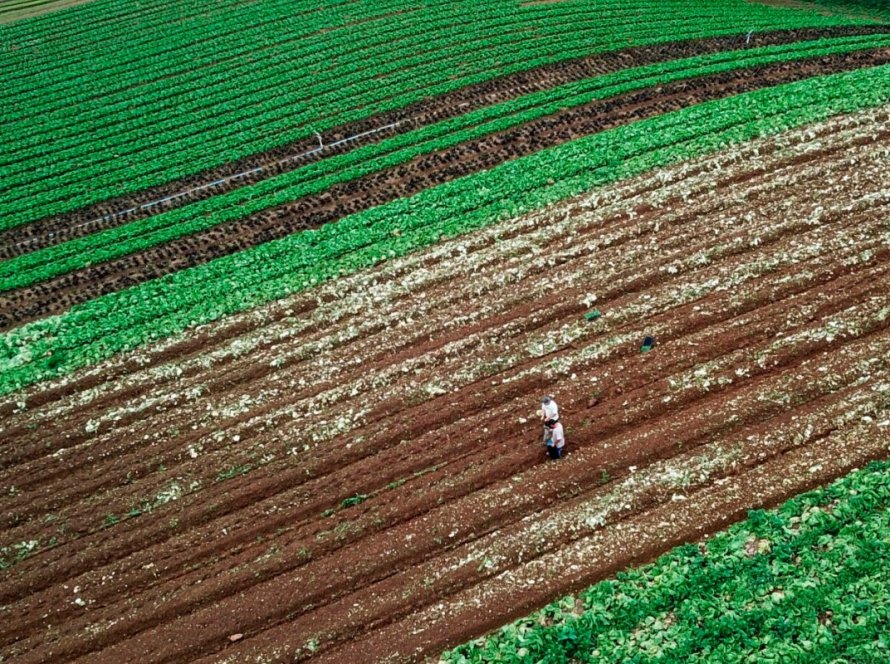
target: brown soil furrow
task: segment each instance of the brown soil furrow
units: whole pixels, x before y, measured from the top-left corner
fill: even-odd
[[[379,266],[278,302],[270,303],[258,311],[239,314],[191,332],[187,337],[167,340],[138,353],[132,353],[103,362],[101,366],[84,370],[75,375],[27,389],[22,397],[29,409],[18,408],[16,398],[0,403],[5,429],[10,435],[23,434],[34,417],[44,416],[44,427],[65,412],[57,402],[68,402],[67,410],[118,402],[130,395],[140,394],[153,385],[176,383],[180,375],[190,376],[207,369],[207,359],[231,347],[224,359],[243,360],[244,352],[237,349],[262,350],[317,327],[291,317],[302,313],[314,319],[321,314],[331,319],[324,324],[355,322],[364,307],[364,293],[385,290],[388,302],[411,294],[414,288],[426,287],[427,282],[413,278],[414,285],[406,291],[389,287],[431,266],[446,275],[446,284],[468,272],[465,262],[454,260],[454,256],[495,256],[487,260],[494,263],[503,252],[503,247],[516,244],[501,240],[531,235],[547,214],[527,215],[516,230],[502,231],[503,224]],[[836,118],[816,126],[757,141],[740,148],[629,181],[600,190],[592,198],[596,200],[598,218],[605,202],[606,217],[631,218],[670,207],[681,199],[675,192],[682,187],[683,205],[696,204],[703,193],[716,194],[731,182],[770,172],[774,158],[808,159],[808,155],[829,149],[869,134],[868,126],[885,127],[888,117],[885,109]],[[567,210],[574,224],[594,212],[590,203],[578,198]],[[175,374],[162,370],[171,357],[178,360]],[[280,332],[265,339],[261,333],[271,327]],[[356,304],[341,308],[329,306],[343,300]],[[811,141],[818,141],[816,151],[806,145]],[[656,195],[657,203],[647,198],[648,194]]]
[[[403,133],[477,109],[564,84],[625,69],[676,59],[746,48],[744,36],[728,36],[626,49],[548,65],[511,75],[501,77],[326,131],[321,137],[325,149],[300,158],[296,156],[318,149],[318,138],[314,137],[231,162],[218,168],[125,197],[113,199],[73,212],[41,220],[0,233],[0,259],[9,258],[187,204],[297,168],[305,164],[348,151],[397,133]],[[828,38],[885,33],[890,30],[887,26],[850,26],[821,29],[784,30],[757,35],[755,45],[759,47]],[[397,123],[395,127],[343,143],[337,143]],[[140,207],[170,197],[176,197],[164,204]],[[241,177],[234,176],[259,168],[264,171]],[[180,194],[199,187],[205,188],[188,195]],[[227,183],[215,186],[211,183],[227,179]]]
[[[212,585],[218,580],[220,581],[216,584],[220,589],[217,595],[211,595],[211,599],[218,599],[221,594],[228,588],[232,593],[243,588],[236,583],[233,583],[232,579],[216,575],[210,570],[203,570],[200,575],[205,581],[209,581]],[[313,559],[317,557],[318,552],[313,550],[311,538],[309,541],[299,541],[299,545],[293,546],[292,551],[305,551]],[[252,567],[249,572],[242,575],[245,580],[252,585],[265,576],[258,568]],[[516,472],[516,463],[514,459],[513,465],[503,474],[499,473],[495,476],[489,475],[489,481],[492,481],[492,477],[499,479],[503,477],[508,477],[511,473]],[[632,443],[628,446],[624,446],[626,451],[621,454],[625,454],[641,447],[648,449],[652,454],[653,448],[651,447],[641,446],[636,443]],[[187,605],[179,609],[184,612],[194,610],[196,598],[192,597]],[[172,599],[168,592],[165,596],[165,611],[171,611],[175,609],[169,603]],[[644,394],[637,399],[640,402],[652,402],[652,395]],[[645,416],[641,418],[637,417],[634,426],[646,426],[646,421]],[[343,545],[348,544],[352,538],[350,530],[346,532],[342,538],[344,540]],[[762,408],[769,408],[767,403],[759,410],[756,416],[761,417],[767,413]],[[611,428],[605,421],[600,428],[600,432],[606,432]],[[116,616],[115,620],[119,620],[119,610],[115,609],[111,611],[111,615]],[[521,430],[519,431],[504,432],[512,435],[518,435],[521,439],[522,434]],[[517,446],[514,438],[507,445],[507,449]],[[356,532],[366,532],[364,526],[356,526]],[[328,529],[337,533],[337,527],[333,522]],[[530,459],[520,459],[520,465],[527,465]],[[138,612],[138,605],[132,605],[132,598],[128,603],[133,611],[134,607]],[[202,591],[211,592],[210,588],[206,585],[201,586]],[[306,556],[300,556],[295,559],[301,564]],[[139,619],[144,621],[146,618],[146,613],[141,613]],[[90,619],[95,619],[96,613],[94,610],[90,615]],[[93,601],[101,599],[99,595],[93,595]],[[619,415],[619,419],[626,420],[626,411],[624,415]],[[663,391],[657,388],[654,392],[655,396]],[[111,629],[110,632],[117,633],[121,628]],[[725,343],[735,345],[737,344],[732,344],[733,339],[728,339]],[[473,531],[479,533],[479,528],[474,526]],[[702,333],[700,341],[708,337]],[[836,382],[831,387],[836,390],[838,386]],[[76,583],[82,587],[89,588],[84,581],[84,585]],[[622,433],[622,437],[628,435],[626,430]],[[477,488],[475,485],[470,487],[470,491]],[[863,328],[863,333],[868,333],[867,329]],[[149,582],[149,579],[144,579],[143,583]],[[610,444],[606,443],[604,447],[608,448]],[[266,546],[260,547],[261,551],[265,549]],[[867,278],[863,281],[868,282],[871,280]],[[321,510],[317,507],[316,514]],[[157,572],[164,573],[160,568]],[[134,585],[140,585],[137,580]],[[886,286],[879,285],[879,289]],[[504,522],[502,517],[499,522]],[[608,470],[614,470],[610,466]],[[367,530],[375,530],[373,527]],[[776,365],[771,365],[774,369]],[[856,377],[855,372],[852,377]],[[767,336],[773,336],[768,333]],[[324,591],[329,594],[330,591]],[[20,635],[21,631],[17,630]],[[666,348],[665,352],[669,352]],[[583,408],[583,404],[579,405]],[[625,420],[624,424],[628,424]],[[449,472],[453,472],[452,468]],[[366,522],[370,519],[365,519]],[[677,440],[681,438],[674,438]]]
[[[0,300],[0,328],[63,311],[72,305],[303,230],[314,228],[342,217],[499,164],[592,133],[711,100],[812,77],[890,62],[890,49],[883,49],[817,58],[701,77],[635,92],[564,111],[509,130],[414,159],[404,165],[381,171],[239,221],[225,224],[133,254],[79,270],[42,283],[6,293]]]
[[[559,596],[582,589],[629,566],[647,562],[676,546],[701,539],[744,517],[749,509],[773,507],[793,496],[839,477],[873,460],[887,458],[887,439],[874,424],[864,424],[837,432],[810,445],[791,450],[745,472],[711,484],[683,498],[682,505],[668,501],[500,575],[493,576],[446,599],[346,642],[343,646],[313,658],[312,662],[354,664],[383,661],[403,664],[419,662],[517,618]],[[272,633],[261,635],[262,643],[253,644],[250,637],[230,650],[219,650],[197,663],[231,664],[265,654],[261,662],[301,661],[311,657],[311,644],[302,640],[318,632],[296,635],[287,622]]]
[[[770,327],[763,330],[758,338],[754,336],[755,332],[749,325],[755,325],[758,319],[769,315],[767,312],[778,307],[768,304],[765,308],[748,315],[741,320],[736,322],[727,330],[715,329],[714,333],[720,334],[735,346],[741,346],[743,338],[750,344],[759,339],[777,334],[777,327]],[[842,289],[849,294],[861,298],[867,296],[869,292],[882,289],[881,275],[887,271],[882,265],[877,268],[855,275],[856,279],[848,278],[832,284],[832,293]],[[821,289],[827,285],[821,282],[814,293],[813,288],[802,296],[789,300],[789,304],[802,312],[816,307],[822,317],[832,312],[840,304],[823,295]],[[311,500],[309,505],[305,505],[301,512],[311,515],[321,513],[330,503],[319,503],[312,507]],[[324,486],[324,481],[316,488],[309,486],[302,493],[306,498],[318,494]],[[616,388],[620,392],[629,389],[630,382],[626,373],[621,376],[623,380]],[[689,359],[699,363],[712,359],[708,353],[704,352]],[[649,367],[648,373],[657,372],[663,375],[670,374],[668,365],[659,368]],[[339,478],[335,475],[329,478],[331,483],[349,485],[348,478]],[[158,571],[169,571],[169,566],[186,566],[186,562],[167,561],[168,569]],[[440,458],[423,459],[423,463],[433,465],[442,461]],[[288,520],[292,523],[300,517],[292,512],[288,516]],[[744,337],[738,336],[738,325],[745,327]],[[376,487],[372,484],[367,487],[358,487],[363,491],[372,490]],[[689,343],[700,344],[701,339]],[[812,299],[816,300],[811,304],[806,304]],[[603,366],[603,375],[608,370]],[[392,470],[396,472],[397,466],[393,466]],[[521,431],[517,431],[516,435],[521,435]],[[268,526],[275,527],[273,522]],[[402,473],[407,475],[409,470]]]
[[[225,635],[237,631],[251,632],[266,629],[274,622],[285,618],[298,635],[313,633],[328,644],[351,637],[370,626],[377,626],[411,611],[435,601],[476,580],[504,571],[502,566],[482,564],[478,555],[471,554],[480,544],[471,541],[426,564],[410,553],[411,543],[393,548],[393,541],[409,543],[424,533],[446,533],[450,528],[477,536],[496,524],[503,524],[487,539],[499,555],[528,560],[573,541],[579,533],[557,530],[542,548],[542,539],[528,534],[536,529],[534,518],[515,522],[510,515],[492,516],[514,485],[512,480],[473,495],[462,504],[450,504],[430,514],[423,526],[413,525],[407,533],[385,533],[364,544],[363,567],[370,567],[383,575],[378,585],[361,590],[364,572],[345,563],[322,560],[310,562],[297,577],[274,580],[274,587],[267,583],[247,592],[237,592],[202,612],[195,612],[123,645],[146,653],[147,647],[140,641],[171,644],[154,651],[148,662],[171,662],[193,657],[212,644],[223,644]],[[700,403],[680,436],[653,436],[644,422],[640,431],[629,430],[618,436],[604,438],[588,450],[584,440],[578,440],[583,458],[544,491],[532,489],[522,497],[529,517],[564,498],[574,484],[579,492],[596,486],[600,470],[649,462],[675,453],[677,442],[686,448],[690,442],[714,438],[717,424],[736,425],[738,415],[721,408],[723,397],[710,394],[707,405]],[[732,398],[750,407],[741,422],[748,428],[733,440],[739,445],[762,425],[770,408],[781,414],[787,408],[756,398],[766,390],[755,382],[743,388]],[[792,377],[795,394],[801,394],[800,406],[826,388],[813,379],[829,356],[812,355],[803,366],[792,367],[788,372],[806,374]],[[885,333],[881,343],[861,343],[858,356],[869,359],[888,350],[890,339]],[[408,571],[389,576],[398,569],[390,559],[379,567],[380,556],[401,556],[407,547]],[[888,361],[872,364],[878,375],[864,389],[866,393],[887,373]],[[623,442],[635,434],[643,439],[654,438],[656,442],[609,445],[609,441]],[[96,661],[115,661],[116,647],[94,656]],[[311,607],[316,600],[320,606],[302,619],[293,620],[307,603]],[[528,477],[518,478],[525,487],[541,485],[531,470]],[[333,579],[312,570],[316,567],[340,572]],[[673,411],[664,417],[673,423],[688,413]],[[846,380],[856,380],[861,376],[847,365]],[[536,467],[552,479],[555,474],[547,464]],[[324,585],[314,601],[310,589],[319,582]],[[477,513],[492,519],[488,527],[477,522]],[[256,593],[273,595],[275,603],[256,597]],[[508,453],[517,441],[511,441],[497,452]],[[350,595],[341,601],[330,602],[347,590]],[[217,633],[209,633],[205,626],[212,621]],[[833,426],[830,416],[824,420],[829,432]],[[823,436],[824,430],[812,430],[811,436]],[[459,515],[475,520],[471,523],[462,522]],[[348,549],[340,557],[350,559]],[[360,611],[344,610],[359,605]],[[210,620],[213,613],[224,617]],[[794,446],[792,436],[785,443]],[[835,391],[843,384],[833,383]],[[442,511],[453,515],[443,518]],[[507,554],[500,547],[512,549]],[[517,529],[523,534],[510,534]]]
[[[264,564],[240,571],[239,575],[251,585],[267,577],[270,572],[281,573],[286,566],[298,565],[309,559],[315,560],[325,553],[326,547],[318,547],[316,542],[296,532],[296,540],[281,543],[283,550],[276,554],[276,562],[271,565]],[[394,524],[390,519],[381,519],[381,510],[370,511],[364,508],[365,512],[345,523],[349,523],[349,528],[341,532],[340,527],[344,522],[333,519],[326,526],[327,533],[338,533],[337,537],[343,547],[355,539],[355,533],[369,533]],[[195,578],[203,578],[204,582],[200,587],[201,595],[206,596],[212,592],[211,586],[217,588],[217,595],[209,595],[214,599],[223,596],[228,592],[237,592],[245,588],[225,572],[233,564],[229,561],[223,563],[218,572],[206,568],[191,574],[190,585],[195,583]],[[489,482],[503,479],[518,471],[516,459],[512,459],[505,472],[493,468],[486,473]],[[453,498],[453,486],[454,478],[463,481],[458,469],[450,465],[446,470],[446,475],[453,478],[441,499],[446,501]],[[165,601],[165,613],[175,610],[171,603],[176,591],[164,593]],[[193,610],[197,605],[197,598],[192,594],[187,605],[179,609],[183,614]],[[133,585],[145,587],[151,584],[151,574],[146,574],[143,580],[133,579]],[[258,561],[269,557],[263,555],[266,551],[266,545],[256,546],[256,555]],[[502,466],[501,459],[507,455],[502,453],[486,463],[498,466]],[[79,578],[74,583],[84,588],[89,588],[95,584]],[[129,610],[139,612],[139,605],[134,603],[132,597],[128,602]],[[102,595],[94,589],[90,592],[94,601],[102,601]],[[642,394],[637,401],[642,403],[651,400],[651,395]],[[600,435],[605,434],[610,427],[606,425],[600,427],[598,431]],[[511,440],[506,446],[506,451],[516,447],[515,441]],[[726,339],[724,344],[734,346],[739,345],[732,339]],[[435,474],[429,478],[430,486],[435,489]],[[530,459],[523,459],[519,461],[519,466],[527,466]],[[288,549],[293,553],[302,551],[301,555],[287,556]],[[170,570],[159,569],[155,573],[168,574]],[[474,472],[482,472],[482,467],[478,462]],[[174,587],[178,589],[183,579],[178,579]],[[474,524],[472,531],[478,533],[480,528]],[[757,413],[758,418],[766,415],[762,410]],[[638,446],[636,442],[630,445],[631,450]],[[639,425],[641,418],[637,417],[634,424]],[[471,485],[469,491],[477,489],[477,485]],[[139,619],[145,619],[147,614],[141,613]],[[522,432],[509,432],[521,437]],[[113,610],[111,615],[118,616],[117,610]],[[97,613],[93,612],[90,619],[95,619]],[[836,390],[839,384],[835,383],[831,387]],[[316,510],[316,515],[322,511],[320,506]],[[681,440],[683,433],[681,432],[676,440]],[[504,523],[503,515],[498,522]],[[167,564],[177,564],[167,560]],[[739,422],[734,422],[734,426],[738,426]],[[702,339],[708,335],[701,334]],[[719,328],[715,333],[720,334]],[[628,435],[626,431],[621,435]],[[311,529],[308,534],[313,535]],[[410,486],[406,490],[411,491]]]
[[[43,454],[56,452],[56,447],[51,442],[53,430],[65,431],[65,437],[56,439],[67,448],[79,441],[93,437],[87,431],[88,413],[81,412],[79,419],[74,420],[56,415],[41,424],[39,430],[11,429],[8,434],[17,438],[17,444],[6,449],[2,456],[4,465],[8,465],[16,459],[25,460]],[[219,395],[227,390],[244,389],[250,386],[239,384],[248,380],[255,383],[257,378],[269,382],[268,370],[265,366],[257,372],[257,363],[253,361],[253,369],[245,370],[244,361],[234,363],[231,368],[218,367],[212,381],[201,379],[200,384],[203,389],[212,394],[219,402]],[[402,348],[408,348],[414,353],[418,352],[417,341],[430,333],[424,328],[432,327],[430,314],[434,311],[444,313],[437,318],[443,320],[459,317],[461,312],[443,308],[446,301],[457,302],[463,307],[463,299],[458,293],[448,298],[437,297],[437,291],[426,289],[422,298],[417,297],[415,307],[423,318],[423,326],[402,342]],[[404,326],[394,330],[392,325],[383,323],[370,330],[366,327],[352,331],[353,326],[347,321],[336,327],[341,329],[348,326],[352,334],[364,344],[377,348],[377,335],[371,334],[377,330],[390,338],[404,330]],[[620,218],[615,224],[623,223],[628,230],[627,236],[621,241],[610,235],[610,249],[617,251],[630,238],[644,234],[651,229],[645,224],[638,222],[631,224]],[[714,204],[709,204],[703,208],[697,205],[686,211],[678,218],[671,219],[658,211],[661,224],[669,223],[673,224],[688,223],[709,210]],[[343,345],[339,342],[335,348],[319,348],[311,352],[311,356],[317,358],[319,349],[324,353],[348,350],[356,359],[354,365],[359,366],[376,361],[376,357],[362,357],[357,354],[356,344]],[[115,417],[114,422],[109,422],[115,429],[134,421],[138,421],[143,415],[142,411],[135,410]],[[294,370],[301,368],[279,354],[278,360],[283,362],[278,370],[293,375]],[[815,179],[829,177],[829,173],[820,170],[812,172],[807,171],[807,178],[811,181]],[[495,267],[477,273],[478,283],[492,282],[485,278]],[[397,346],[377,351],[390,358],[400,350]],[[325,326],[325,332],[318,332],[318,337],[333,336],[330,326]],[[779,187],[773,186],[772,197],[785,196]],[[758,205],[763,205],[770,200],[757,193]],[[182,380],[177,380],[179,392],[188,389]],[[849,168],[844,162],[833,166],[831,170]],[[299,350],[297,358],[298,362],[309,355]],[[436,301],[435,308],[424,304],[425,299]],[[744,193],[745,198],[750,199],[756,195],[750,190]],[[683,244],[682,240],[672,240],[674,244]],[[441,288],[447,292],[452,289],[446,285]],[[692,235],[696,232],[693,227],[687,232]],[[144,385],[139,397],[144,398]],[[317,335],[311,335],[308,339],[314,339]],[[257,388],[253,387],[252,392],[257,393]],[[252,356],[245,362],[252,362]],[[19,482],[23,479],[20,473]],[[306,367],[310,372],[312,367]],[[198,384],[192,383],[193,388]]]
[[[34,507],[44,512],[55,512],[64,504],[72,504],[74,498],[86,496],[107,485],[107,477],[128,479],[127,486],[110,491],[105,500],[116,494],[124,496],[118,506],[106,502],[108,513],[116,513],[130,509],[134,499],[128,496],[138,495],[139,482],[134,482],[126,473],[126,467],[139,468],[141,450],[136,450],[133,458],[114,456],[110,454],[101,455],[92,449],[86,451],[90,456],[85,459],[91,463],[86,466],[82,475],[70,474],[64,477],[65,484],[71,484],[71,489],[60,489],[49,484],[41,488],[41,493],[48,497],[49,503],[44,503],[31,492],[23,492],[10,502],[9,513],[11,519],[18,519],[15,510],[17,505]],[[83,528],[90,529],[89,522],[95,523],[96,502],[92,500],[86,512],[89,523],[80,522],[69,509],[58,511],[56,516],[64,519],[73,532],[83,532]],[[218,470],[209,469],[209,475],[199,476],[185,475],[175,466],[170,469],[181,485],[196,483],[205,485],[213,479]],[[261,425],[248,425],[234,429],[245,442],[269,428],[268,419]],[[541,315],[539,319],[557,320],[573,313],[562,307],[549,310],[549,315]],[[175,462],[177,459],[165,458],[159,449],[148,466]],[[182,450],[184,444],[188,442],[188,437],[184,442],[181,438],[176,443],[176,447],[178,460],[189,461]],[[105,466],[105,471],[96,475],[95,464],[103,455],[109,459]],[[846,219],[846,224],[862,231],[862,221],[854,216]],[[398,431],[399,436],[410,438],[421,431],[415,427],[404,431]],[[10,530],[9,535],[15,538],[28,539],[21,529]],[[489,323],[502,330],[503,322],[496,319]],[[727,262],[722,262],[719,270],[725,272],[728,268]],[[745,255],[740,260],[743,264],[752,259]],[[437,371],[448,371],[448,366],[438,366]],[[117,472],[114,467],[117,462],[122,468],[122,472]],[[448,410],[441,412],[441,417],[449,417]],[[236,421],[229,424],[227,428],[232,431]],[[281,422],[272,422],[276,428],[281,428]],[[345,409],[342,400],[338,407]],[[206,448],[203,463],[206,467]],[[521,331],[527,331],[526,326],[521,326]],[[522,364],[513,368],[522,370]],[[98,476],[98,483],[91,478]],[[507,341],[503,338],[499,341],[503,344]],[[520,345],[528,343],[521,339]],[[360,395],[358,399],[369,399]],[[153,495],[144,491],[142,495]],[[465,409],[465,415],[472,414]],[[12,525],[16,521],[10,521],[8,525]],[[706,280],[702,276],[699,281]],[[70,460],[65,466],[70,466]]]
[[[10,468],[0,474],[0,478],[15,473],[18,490],[26,490],[33,483],[45,484],[54,477],[64,477],[70,479],[70,473],[80,465],[88,466],[87,475],[91,475],[96,459],[107,455],[100,446],[93,444],[87,449],[88,457],[83,453],[81,462],[66,455],[65,467],[55,472],[48,472],[43,460],[36,460],[30,466],[34,468],[32,481],[29,481],[28,466]],[[403,345],[408,349],[397,348],[387,351],[387,361],[391,363],[427,352],[443,345],[443,341],[437,341],[433,344],[418,344],[418,337],[414,337]],[[118,455],[127,448],[121,447],[120,434],[114,431],[120,427],[117,421],[110,424],[117,425],[104,437],[114,445],[115,462],[132,470],[135,478],[141,476],[137,465],[130,464],[128,460]],[[330,389],[333,380],[338,384],[355,379],[355,371],[314,385],[309,394],[289,393],[285,400],[289,402],[297,398],[306,398],[317,395],[326,389]],[[644,279],[637,275],[635,279],[619,281],[621,290],[639,290],[642,286],[650,285],[659,275],[656,264],[649,268],[649,277]],[[195,405],[187,404],[181,409],[188,421],[183,421],[182,426],[190,425],[194,420],[193,409]],[[40,451],[40,446],[50,452],[53,447],[46,445],[49,432],[41,428],[40,433],[41,445],[35,447],[35,451]],[[202,382],[208,392],[212,393],[218,401],[221,390],[212,383]],[[71,490],[82,492],[90,492],[88,484],[78,481]],[[667,251],[669,244],[666,240],[659,244],[661,252],[665,254],[665,263],[672,257]],[[469,340],[471,345],[476,343],[472,340],[473,329],[463,329],[462,336]],[[490,319],[484,324],[491,327],[493,322],[498,323],[502,329],[509,321]],[[128,435],[134,437],[129,447],[140,448],[135,431],[131,431]],[[110,477],[116,476],[112,473],[103,473],[109,477],[96,477],[89,481],[108,482]],[[222,372],[220,387],[230,382],[227,372]],[[361,361],[362,366],[357,370],[364,374],[368,364],[368,357]],[[70,452],[73,441],[70,437],[66,437],[63,442]],[[83,423],[72,425],[68,423],[68,431],[75,427],[83,431]],[[609,248],[609,252],[623,250],[613,242]],[[551,319],[556,315],[562,315],[562,312],[545,312],[545,315]],[[35,506],[30,497],[23,495],[20,500]],[[793,226],[784,230],[785,235],[801,229]],[[520,325],[516,332],[528,332],[527,325]],[[56,495],[56,500],[67,501],[70,496]],[[167,418],[165,426],[176,425]],[[357,349],[347,347],[341,350],[350,350],[355,354]],[[286,371],[293,372],[293,367],[287,365]],[[603,256],[603,260],[609,260],[608,252]],[[511,317],[515,320],[515,312],[510,312]],[[199,434],[192,434],[193,438],[197,439]],[[685,241],[681,238],[679,244],[683,245]],[[182,454],[181,447],[176,454]],[[238,367],[240,371],[244,372],[243,367]],[[253,386],[252,391],[258,390]],[[716,257],[716,252],[711,256]],[[441,304],[436,307],[441,309]],[[140,422],[139,427],[144,427]],[[742,231],[746,234],[750,231]],[[421,336],[425,335],[421,330]],[[162,460],[166,464],[168,460]],[[369,361],[374,362],[373,358]]]
[[[34,554],[4,572],[0,657],[24,661],[184,661],[196,658],[346,658],[351,638],[368,645],[369,661],[387,655],[372,644],[418,616],[434,619],[443,607],[460,613],[460,599],[531,569],[541,560],[667,505],[681,507],[674,495],[722,487],[755,466],[853,431],[870,450],[890,418],[890,287],[890,230],[885,219],[886,140],[867,146],[876,125],[810,148],[792,141],[765,160],[748,156],[724,161],[725,205],[708,190],[709,173],[706,159],[666,175],[676,190],[652,178],[506,225],[510,240],[493,229],[453,244],[471,252],[439,248],[345,280],[346,297],[370,283],[372,296],[343,307],[330,286],[198,333],[221,352],[201,367],[198,347],[181,342],[158,345],[146,354],[148,367],[133,383],[122,377],[106,392],[79,392],[58,401],[64,386],[90,389],[90,373],[27,392],[38,397],[35,422],[95,417],[95,434],[66,443],[67,425],[40,432],[65,461],[39,454],[0,477],[14,486],[17,471],[35,473],[26,492],[8,496],[22,511],[59,491],[66,502],[55,515],[65,527],[89,533]],[[570,456],[558,464],[544,463],[532,408],[538,393],[556,390],[567,426]],[[102,531],[95,529],[104,512],[162,488],[171,477],[204,482],[173,501]],[[277,455],[245,475],[212,483],[213,473],[263,450]],[[40,465],[71,464],[70,484],[91,484],[95,491],[68,490],[61,475],[43,484],[38,479]],[[226,377],[204,396],[168,400],[166,392],[196,387],[221,368]],[[57,527],[32,520],[4,531],[10,538],[45,537]],[[14,442],[38,443],[25,411],[3,419],[20,423]],[[581,321],[586,293],[595,293],[605,316],[594,324]],[[312,318],[291,328],[287,308],[301,302]],[[655,351],[641,356],[635,349],[644,330],[659,339]],[[119,489],[104,480],[136,468],[145,473]],[[144,409],[138,398],[113,399],[141,384],[153,406]],[[559,244],[539,253],[534,238],[558,230]],[[188,372],[176,377],[173,347],[191,357]],[[386,318],[399,311],[429,311],[423,320]],[[130,445],[145,430],[147,465]],[[305,436],[307,419],[333,436]],[[367,317],[370,340],[349,329]],[[203,417],[204,406],[227,412],[212,422]],[[112,375],[139,358],[107,363]],[[456,624],[445,621],[437,636],[452,638]],[[359,505],[339,505],[355,493],[368,495]],[[195,460],[184,449],[199,442],[205,445]],[[230,411],[245,396],[257,396],[242,411]],[[98,481],[76,467],[88,468],[91,454]],[[247,637],[233,646],[226,637],[236,631]],[[480,593],[476,605],[487,611],[490,600]],[[474,302],[464,316],[458,297]],[[368,280],[385,274],[386,288]],[[307,452],[285,453],[306,442]],[[468,262],[451,272],[448,261]],[[278,357],[284,365],[263,372]],[[169,474],[150,465],[168,463]]]

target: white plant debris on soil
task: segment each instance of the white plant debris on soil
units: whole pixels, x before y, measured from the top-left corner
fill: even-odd
[[[639,177],[438,245],[10,396],[0,434],[13,440],[0,451],[0,492],[5,498],[0,558],[5,562],[3,616],[16,616],[0,629],[0,659],[39,663],[49,648],[72,661],[115,662],[138,650],[150,661],[182,661],[187,645],[211,662],[358,661],[389,646],[392,661],[416,661],[463,637],[467,625],[505,620],[681,536],[690,540],[723,525],[723,514],[771,501],[890,451],[890,106],[832,120]],[[556,464],[543,462],[537,408],[542,393],[555,393],[564,407],[570,454]],[[638,352],[644,334],[658,343],[647,355]],[[593,322],[582,317],[594,305],[603,313]]]

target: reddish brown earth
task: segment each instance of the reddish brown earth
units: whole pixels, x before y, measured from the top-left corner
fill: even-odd
[[[51,280],[0,295],[0,328],[61,312],[78,303],[298,232],[319,226],[349,215],[510,160],[587,135],[711,100],[812,77],[890,62],[890,49],[884,48],[768,65],[680,81],[574,107],[517,127],[414,159],[406,164],[375,172],[277,208],[269,209],[235,222],[223,223],[207,230],[116,259],[77,270]]]
[[[721,527],[753,506],[771,505],[890,450],[890,108],[839,119],[629,181],[380,266],[55,382],[36,386],[0,404],[0,480],[4,557],[11,566],[0,573],[0,657],[17,662],[162,662],[421,661],[564,593]],[[566,426],[569,454],[557,463],[545,461],[536,418],[537,399],[547,392],[557,396]],[[17,544],[34,542],[30,555],[12,563]],[[658,341],[647,355],[637,348],[647,333]],[[581,315],[595,306],[604,314],[593,323]]]
[[[718,37],[630,48],[551,64],[476,84],[357,122],[342,125],[320,134],[325,150],[301,157],[319,147],[318,138],[314,137],[228,163],[221,167],[128,196],[113,199],[69,213],[48,218],[0,233],[0,258],[9,258],[195,202],[345,152],[399,133],[403,133],[477,109],[564,84],[625,69],[671,60],[753,47],[788,44],[809,40],[884,33],[890,31],[890,26],[843,26],[821,29],[783,30],[753,35],[749,44],[745,35]],[[242,177],[233,177],[259,168],[264,170]],[[172,199],[156,205],[143,206],[167,198]],[[362,137],[343,143],[338,142],[357,136]],[[224,184],[212,185],[219,180],[227,180]],[[382,131],[376,131],[390,125],[398,125]]]

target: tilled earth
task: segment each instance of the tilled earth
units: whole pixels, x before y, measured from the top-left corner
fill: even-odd
[[[771,505],[889,452],[890,431],[890,106],[830,121],[641,177],[379,266],[20,394],[0,405],[0,489],[5,497],[1,524],[9,569],[0,572],[0,659],[21,662],[323,662],[422,661],[565,593],[725,526],[754,506]],[[545,460],[537,418],[538,399],[554,393],[566,425],[568,455],[557,463]],[[657,340],[649,354],[638,349],[646,334]],[[603,314],[592,322],[582,315],[595,307]]]

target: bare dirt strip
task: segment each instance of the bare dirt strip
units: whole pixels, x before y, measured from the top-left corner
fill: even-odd
[[[575,107],[521,126],[414,159],[403,165],[380,171],[281,206],[123,257],[91,266],[36,285],[6,293],[0,299],[0,328],[61,312],[72,305],[309,228],[314,228],[351,214],[422,190],[579,137],[707,101],[819,75],[890,63],[890,49],[882,49],[782,63],[677,82]]]
[[[890,452],[890,107],[829,122],[642,177],[435,247],[12,397],[0,406],[0,490],[4,494],[3,547],[32,554],[0,573],[0,656],[19,662],[419,661],[545,601],[737,519],[746,508],[775,502]],[[558,463],[545,462],[535,419],[538,397],[547,391],[558,396],[567,430],[569,455]],[[658,339],[648,355],[637,350],[645,333]],[[604,315],[591,323],[581,315],[595,305]]]
[[[12,23],[23,19],[30,18],[54,11],[87,3],[92,0],[35,0],[29,3],[23,2],[14,7],[10,6],[0,8],[0,25]]]
[[[44,219],[0,233],[0,258],[5,259],[162,212],[265,179],[400,133],[404,133],[487,106],[569,83],[626,69],[672,60],[728,51],[822,39],[890,32],[890,26],[851,26],[817,29],[784,30],[752,35],[749,42],[746,34],[630,48],[542,66],[523,72],[501,77],[424,100],[390,112],[377,114],[361,121],[344,124],[311,138],[231,162],[221,167],[128,196],[116,198],[73,212]],[[147,204],[169,198],[156,206]],[[263,170],[235,177],[257,169]],[[320,142],[324,149],[316,152]]]

